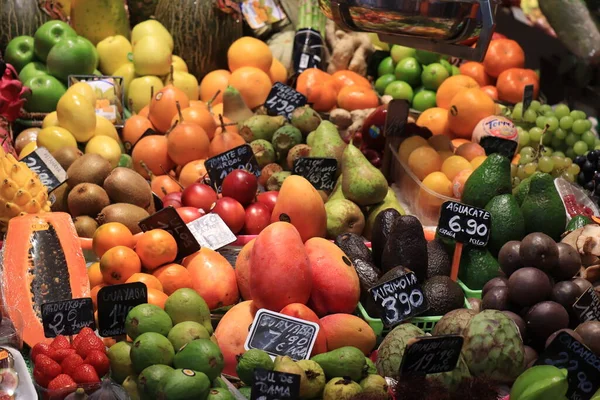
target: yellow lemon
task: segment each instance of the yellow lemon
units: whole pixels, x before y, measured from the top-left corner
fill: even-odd
[[[116,129],[112,122],[100,115],[96,115],[96,127],[95,131],[94,136],[105,136],[110,137],[120,143],[120,139]]]
[[[38,133],[37,140],[37,146],[46,148],[51,153],[53,153],[60,148],[72,146],[73,147],[77,147],[77,143],[75,137],[65,128],[57,126],[52,126],[43,129]]]
[[[59,126],[57,115],[57,111],[54,111],[50,113],[43,119],[42,124],[42,129],[45,128],[53,126]]]
[[[19,160],[23,159],[23,158],[31,153],[37,149],[37,143],[34,141],[33,141],[24,146],[24,147],[19,154]]]
[[[95,136],[90,139],[86,145],[85,150],[86,154],[90,153],[97,154],[108,160],[113,168],[117,167],[118,165],[121,154],[121,148],[116,140],[110,137],[106,136]]]
[[[76,93],[81,95],[88,100],[91,104],[95,106],[97,98],[94,88],[85,82],[78,82],[68,88],[67,92],[71,92]]]
[[[399,146],[398,153],[400,160],[406,163],[408,162],[408,159],[411,153],[416,149],[423,146],[432,147],[428,144],[427,140],[419,136],[411,136],[403,141]]]
[[[96,126],[96,115],[94,107],[88,100],[79,93],[72,92],[68,92],[62,96],[57,105],[57,113],[59,125],[72,133],[75,138],[78,142],[87,142],[94,134]]]

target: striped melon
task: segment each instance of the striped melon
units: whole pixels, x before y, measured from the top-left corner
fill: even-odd
[[[33,36],[38,27],[48,20],[48,16],[39,8],[37,0],[0,0],[0,51],[4,51],[12,38],[23,35]]]
[[[159,0],[155,13],[156,19],[162,23],[172,35],[174,42],[174,53],[180,56],[185,60],[190,72],[200,80],[209,72],[218,69],[227,69],[227,50],[234,41],[242,36],[242,20],[217,9],[214,1],[202,0]]]
[[[133,27],[139,23],[151,18],[154,14],[158,0],[129,0],[127,1],[129,16],[129,20],[132,27]]]

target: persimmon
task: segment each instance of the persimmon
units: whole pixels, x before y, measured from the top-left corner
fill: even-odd
[[[161,229],[155,229],[145,232],[140,236],[136,245],[135,250],[142,264],[146,269],[151,270],[155,269],[161,265],[173,262],[177,255],[177,243],[170,233]]]
[[[315,110],[324,112],[329,111],[337,105],[337,86],[336,82],[332,76],[321,70],[316,68],[309,68],[302,72],[298,77],[296,85],[296,90],[306,96],[308,102],[313,104],[312,108]]]
[[[341,70],[336,72],[331,75],[335,81],[336,85],[338,91],[347,86],[353,86],[355,85],[362,86],[365,88],[371,89],[372,87],[371,83],[364,77],[360,75],[355,72],[348,70]]]
[[[515,104],[521,101],[523,97],[524,90],[527,85],[533,85],[533,98],[537,100],[539,92],[539,79],[535,71],[528,69],[514,68],[503,71],[498,78],[497,84],[496,86],[499,100]]]
[[[121,284],[126,282],[133,274],[141,272],[141,264],[139,256],[131,248],[123,246],[117,246],[108,250],[100,259],[100,267],[103,277],[105,283],[110,284]]]
[[[522,48],[516,41],[509,39],[497,39],[491,41],[484,59],[483,63],[486,73],[492,77],[497,78],[502,72],[511,68],[523,68],[525,64],[525,54]]]
[[[349,111],[369,109],[377,107],[379,104],[379,99],[376,92],[372,89],[359,85],[343,86],[337,97],[338,106]]]
[[[92,249],[96,255],[100,258],[110,249],[116,246],[125,246],[131,248],[135,247],[135,239],[131,231],[123,224],[116,222],[111,222],[102,225],[95,230],[92,240]]]

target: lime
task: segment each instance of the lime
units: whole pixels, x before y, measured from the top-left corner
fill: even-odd
[[[403,81],[393,81],[387,86],[384,92],[385,95],[389,95],[396,99],[402,99],[406,100],[411,104],[414,94],[412,88],[409,84]]]
[[[380,63],[378,67],[378,76],[382,76],[386,74],[393,74],[394,72],[395,65],[392,58],[390,57],[385,57]]]
[[[424,86],[419,86],[415,88],[413,88],[413,91],[415,95],[420,92],[424,90],[426,90]]]
[[[433,63],[426,66],[423,70],[421,78],[423,83],[424,87],[431,90],[437,90],[437,89],[445,79],[447,79],[450,75],[446,69],[442,64],[438,63]]]
[[[440,64],[444,66],[450,75],[452,75],[452,70],[453,72],[452,66],[447,60],[443,59],[441,59],[440,62]]]
[[[393,82],[396,78],[394,74],[387,74],[380,76],[375,82],[375,88],[377,92],[381,95],[383,95],[385,90],[385,89],[389,83]]]
[[[460,70],[457,66],[453,65],[452,66],[452,71],[451,75],[453,76],[460,75]]]
[[[439,62],[441,56],[440,54],[422,50],[417,49],[415,53],[415,57],[421,64],[426,65],[434,63]]]
[[[407,47],[398,45],[393,45],[391,49],[391,56],[395,64],[399,62],[405,58],[410,57],[414,57],[416,50],[412,48]]]
[[[419,111],[424,111],[430,108],[436,107],[436,92],[429,90],[422,90],[414,95],[412,106],[415,109]]]
[[[396,66],[394,74],[397,79],[408,83],[412,86],[416,86],[420,84],[421,79],[422,67],[414,57],[407,57],[400,61]]]

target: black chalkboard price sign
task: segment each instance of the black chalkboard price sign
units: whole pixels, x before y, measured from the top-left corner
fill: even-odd
[[[577,300],[573,305],[573,310],[578,317],[581,323],[589,321],[600,321],[600,299],[594,288],[590,286]]]
[[[387,327],[391,327],[420,314],[428,310],[429,306],[418,282],[416,276],[412,271],[399,277],[375,286],[369,290],[374,301],[381,308],[382,322]]]
[[[534,85],[527,85],[524,87],[523,100],[523,109],[522,107],[523,112],[527,111],[529,108],[533,100],[534,94]]]
[[[270,115],[277,115],[284,116],[290,120],[293,111],[297,108],[304,106],[307,102],[307,100],[305,96],[292,88],[277,81],[273,86],[264,105]]]
[[[44,336],[48,338],[53,338],[59,335],[63,335],[68,336],[77,334],[85,327],[89,327],[95,331],[95,324],[93,304],[91,298],[77,298],[74,299],[45,303],[41,305],[42,318],[42,322],[44,330]]]
[[[307,359],[310,355],[319,330],[318,324],[286,315],[278,313],[265,309],[260,309],[256,314],[245,344],[245,349],[261,349],[273,356],[288,356],[295,360]]]
[[[446,372],[451,371],[455,369],[460,356],[464,338],[459,335],[447,335],[436,337],[420,337],[406,347],[400,370],[402,376],[411,375],[421,375]]]
[[[452,201],[448,201],[442,204],[441,213],[438,224],[438,231],[441,236],[454,239],[458,242],[465,243],[470,245],[482,247],[487,245],[489,239],[491,224],[491,215],[488,211],[475,207]]]
[[[169,206],[142,220],[138,224],[144,232],[154,229],[161,229],[170,233],[175,239],[177,243],[178,253],[176,259],[179,260],[200,250],[200,246],[191,231],[173,207]]]
[[[333,190],[336,182],[337,160],[333,158],[311,158],[305,157],[295,160],[292,171],[293,174],[301,176],[305,178],[318,190]]]
[[[562,368],[567,369],[568,373],[567,377],[569,386],[567,393],[567,398],[571,400],[590,400],[600,387],[600,356],[594,353],[584,345],[566,332],[560,332],[539,357],[535,365],[552,365],[558,368]]]
[[[222,182],[229,173],[236,169],[243,169],[260,177],[260,168],[254,156],[251,146],[247,144],[244,144],[233,149],[215,156],[206,160],[205,165],[213,186],[220,194],[222,187]]]
[[[258,368],[254,370],[254,381],[252,386],[251,397],[252,400],[269,400],[292,399],[299,399],[300,385],[301,379],[300,375],[286,373],[273,371]]]
[[[51,192],[66,181],[67,177],[66,171],[62,167],[46,148],[41,147],[26,156],[21,160],[35,173],[36,173],[45,187]]]
[[[125,322],[127,315],[131,309],[140,304],[148,303],[147,286],[139,281],[134,283],[130,283],[103,287],[97,294],[99,334],[103,337],[111,337],[125,334]]]

